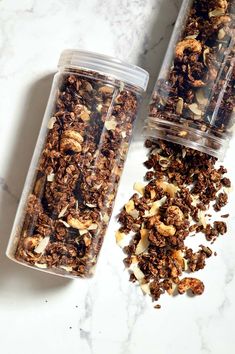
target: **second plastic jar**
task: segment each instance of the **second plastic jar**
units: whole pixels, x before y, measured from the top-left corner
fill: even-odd
[[[235,36],[235,0],[184,0],[172,36],[152,97],[149,116],[146,123],[146,136],[163,139],[187,146],[212,155],[223,160],[233,131],[235,103],[235,48],[234,44]]]
[[[148,80],[148,73],[138,67],[126,64],[118,60],[89,52],[67,50],[62,53],[59,64],[59,71],[55,77],[50,98],[18,210],[7,252],[8,257],[18,262],[41,270],[66,276],[87,276],[92,275],[112,211],[118,185],[127,153],[132,132],[142,95],[146,88]]]

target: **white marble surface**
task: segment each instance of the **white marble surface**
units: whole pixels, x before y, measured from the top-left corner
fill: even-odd
[[[114,213],[101,254],[96,274],[92,280],[69,280],[41,273],[15,264],[7,259],[4,254],[22,188],[39,129],[60,52],[66,48],[82,48],[116,56],[142,66],[151,73],[150,92],[159,68],[181,1],[164,0],[0,0],[0,157],[0,353],[5,354],[42,354],[144,354],[233,354],[235,350],[235,278],[235,247],[234,236],[235,228],[234,193],[231,192],[229,233],[221,238],[213,247],[219,254],[208,262],[208,267],[199,274],[206,284],[205,294],[201,297],[177,296],[173,298],[166,296],[160,301],[162,307],[160,311],[153,309],[151,302],[142,295],[141,291],[129,282],[122,261],[123,254],[114,241],[114,231],[117,227],[115,216],[121,206],[131,194],[132,183],[143,175],[144,169],[140,162],[144,159],[144,152],[138,133],[131,147],[118,195]],[[235,184],[235,167],[233,161],[234,143],[228,154],[226,161]]]

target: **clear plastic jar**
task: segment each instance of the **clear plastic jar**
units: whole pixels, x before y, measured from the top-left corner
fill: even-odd
[[[149,116],[146,122],[145,131],[146,135],[153,138],[160,138],[187,146],[212,155],[223,160],[232,133],[235,104],[235,55],[235,49],[234,45],[235,35],[234,29],[235,25],[235,0],[184,0],[172,36],[151,100]]]
[[[6,255],[13,260],[28,266],[48,272],[70,277],[79,276],[83,277],[92,275],[112,211],[118,185],[127,153],[132,132],[142,95],[146,88],[149,74],[140,68],[103,55],[74,50],[65,50],[61,55],[58,67],[59,71],[55,76],[47,108],[19,206]]]

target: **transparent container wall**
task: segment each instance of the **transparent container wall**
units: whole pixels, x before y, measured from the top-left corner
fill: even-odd
[[[145,133],[148,137],[160,138],[187,146],[223,159],[231,137],[234,123],[235,91],[234,87],[235,81],[234,50],[235,31],[235,0],[184,0],[174,30],[151,100],[149,116],[146,122]]]
[[[48,106],[19,207],[7,252],[8,257],[18,262],[41,270],[66,276],[79,276],[83,277],[92,275],[112,211],[118,185],[125,161],[135,119],[143,90],[95,72],[70,68],[56,74]]]

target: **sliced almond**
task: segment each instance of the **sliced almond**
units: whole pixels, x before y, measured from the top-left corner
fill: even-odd
[[[98,206],[95,204],[86,203],[86,207],[87,206],[90,208],[95,208]]]
[[[50,238],[51,237],[47,236],[45,237],[40,241],[38,245],[34,250],[34,252],[39,253],[43,253],[45,250],[49,242]]]
[[[53,129],[53,127],[57,119],[56,117],[51,117],[48,122],[47,127],[49,129]]]
[[[60,222],[63,224],[64,224],[65,227],[70,228],[70,225],[66,222],[63,220],[57,220]]]
[[[58,217],[59,218],[63,217],[65,214],[68,208],[69,204],[67,205],[63,208],[62,209],[59,214]]]
[[[142,253],[148,248],[149,244],[150,243],[148,238],[149,234],[149,230],[145,229],[141,229],[140,232],[141,238],[138,244],[137,245],[136,249],[135,254],[138,255]]]

